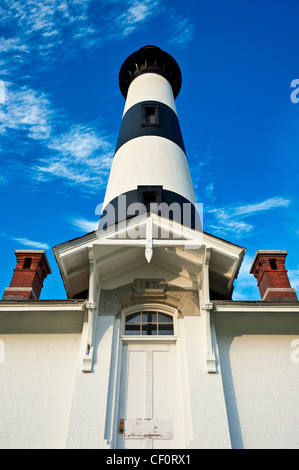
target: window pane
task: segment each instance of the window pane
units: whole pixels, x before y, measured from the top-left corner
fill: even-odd
[[[142,121],[141,125],[144,126],[159,126],[159,107],[157,106],[153,106],[143,105],[142,108]]]
[[[148,323],[156,323],[157,321],[157,313],[155,312],[149,311],[145,311],[147,312],[142,312],[142,322],[143,324]]]
[[[174,335],[173,322],[173,316],[165,314],[154,311],[146,311],[144,312],[138,312],[133,314],[127,315],[125,322],[125,334],[132,335],[154,336],[161,335]]]
[[[125,329],[125,333],[129,335],[140,335],[140,325],[134,325],[128,324]]]
[[[155,108],[146,108],[146,123],[149,124],[154,124],[156,121],[155,112]]]
[[[159,324],[161,323],[165,323],[165,322],[169,323],[173,323],[173,318],[169,315],[164,314],[160,313],[159,314],[158,320]]]
[[[141,313],[139,312],[140,313],[135,313],[127,316],[126,319],[126,324],[139,323],[140,325],[141,319]]]
[[[173,329],[173,325],[171,324],[159,324],[159,335],[172,335],[174,334]]]
[[[155,324],[148,324],[144,325],[143,323],[142,328],[142,335],[146,335],[150,336],[153,335],[157,335],[157,325]]]

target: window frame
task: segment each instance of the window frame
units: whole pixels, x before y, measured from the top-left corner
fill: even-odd
[[[177,338],[177,309],[156,303],[151,303],[149,304],[143,304],[131,306],[126,308],[122,310],[122,320],[121,327],[120,331],[123,342],[176,342]],[[148,312],[146,311],[156,312],[167,315],[172,317],[173,327],[173,335],[135,335],[131,335],[125,333],[126,320],[127,316],[135,313],[144,312]]]
[[[152,205],[152,210],[153,212],[156,205],[160,205],[162,202],[163,187],[162,185],[156,186],[138,185],[137,189],[138,193],[138,198],[139,202],[143,204],[146,208],[148,211],[151,207],[149,203],[148,205],[146,205],[144,197],[149,194],[155,194],[156,198],[155,202],[151,203]]]
[[[150,104],[142,104],[142,121],[141,126],[144,127],[160,127],[160,120],[159,105],[157,104],[152,104],[148,103]],[[147,122],[147,110],[149,109],[154,109],[155,111],[155,122]]]
[[[173,318],[171,315],[163,313],[157,310],[150,311],[143,310],[130,314],[126,315],[125,324],[125,328],[124,335],[130,335],[130,331],[135,332],[131,335],[142,336],[173,336],[174,332],[173,322]],[[163,331],[169,331],[169,333],[163,333]],[[129,320],[127,319],[130,317],[134,317]],[[163,321],[162,316],[165,316]]]

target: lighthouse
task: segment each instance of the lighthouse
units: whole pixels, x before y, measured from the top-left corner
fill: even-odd
[[[121,122],[98,229],[79,238],[58,245],[53,248],[69,300],[84,300],[85,318],[82,336],[80,362],[75,381],[68,431],[67,448],[75,448],[84,433],[84,443],[92,447],[122,449],[194,448],[202,446],[201,436],[208,440],[212,437],[223,447],[230,446],[221,375],[217,358],[215,330],[212,314],[212,299],[231,299],[234,281],[244,254],[244,249],[204,232],[196,200],[175,101],[181,89],[182,75],[178,64],[168,53],[155,46],[145,46],[129,56],[120,67],[119,86],[125,102]],[[209,425],[217,403],[217,434]],[[84,420],[81,419],[83,396],[84,400]]]
[[[42,299],[40,295],[44,281],[51,271],[47,255],[43,250],[15,250],[16,264],[11,281],[0,301],[0,448],[106,449],[105,464],[131,463],[138,467],[140,459],[152,463],[190,463],[191,449],[298,448],[297,425],[299,418],[298,395],[299,381],[298,366],[299,304],[285,266],[286,250],[258,250],[249,270],[258,281],[261,300],[232,300],[233,287],[245,253],[245,248],[208,233],[196,226],[196,204],[180,127],[174,102],[181,86],[181,72],[174,59],[157,47],[147,45],[125,60],[120,70],[119,83],[125,104],[101,220],[102,225],[96,230],[54,246],[53,250],[67,295],[64,299]],[[118,449],[131,449],[126,457]],[[190,206],[194,217],[186,218]],[[142,454],[139,449],[152,450]]]
[[[156,46],[145,46],[129,56],[121,67],[119,75],[119,87],[125,100],[125,104],[118,138],[103,206],[109,220],[116,223],[138,213],[154,211],[161,215],[194,228],[200,228],[199,214],[196,209],[196,201],[175,102],[181,88],[182,78],[180,69],[174,58]]]

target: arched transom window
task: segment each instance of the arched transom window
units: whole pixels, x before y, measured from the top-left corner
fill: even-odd
[[[128,335],[161,336],[162,335],[174,335],[173,317],[164,313],[157,311],[141,311],[136,313],[130,314],[126,316],[125,325],[125,334]]]

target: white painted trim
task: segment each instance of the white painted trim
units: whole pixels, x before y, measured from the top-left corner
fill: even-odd
[[[148,303],[143,303],[126,307],[123,307],[122,312],[123,315],[126,316],[131,313],[136,313],[141,310],[144,311],[150,311],[154,309],[158,310],[162,313],[164,313],[169,314],[173,316],[177,315],[178,311],[175,307],[167,306],[166,305],[155,302],[152,302]]]
[[[31,305],[24,303],[27,301],[21,301],[14,303],[7,303],[13,301],[0,301],[0,312],[19,312],[17,313],[34,312],[39,313],[61,311],[75,311],[73,312],[85,310],[86,301],[78,303],[69,303],[65,305],[59,302],[53,304],[52,302],[50,303],[45,302],[41,303],[37,301],[31,301],[32,303]]]
[[[151,250],[155,251],[156,247],[163,248],[181,248],[188,251],[189,262],[193,264],[195,269],[201,270],[199,255],[202,256],[203,248],[211,249],[213,255],[221,254],[224,258],[223,265],[219,266],[211,262],[210,269],[227,278],[230,288],[239,270],[245,252],[244,248],[213,236],[207,233],[192,229],[161,217],[156,214],[151,214],[150,218],[147,214],[142,214],[132,219],[124,221],[107,229],[90,233],[80,238],[55,247],[54,253],[62,275],[68,294],[72,296],[73,283],[71,275],[76,271],[77,255],[97,245],[104,247],[114,247],[119,254],[125,248],[132,250],[141,248],[147,251],[148,258],[154,265],[160,266],[156,259],[150,260]],[[167,230],[181,238],[173,239],[164,239],[154,238],[156,227]],[[97,256],[95,260],[96,265],[99,266],[103,260],[108,261],[110,256],[112,261],[118,258],[114,251],[109,249],[107,254],[103,248],[101,252],[101,256]],[[107,278],[104,273],[96,268],[95,272],[97,276],[97,283],[109,279],[115,275],[110,273]],[[144,238],[133,239],[129,238],[130,231],[137,227]],[[149,217],[152,225],[152,237],[146,238],[146,225]],[[125,272],[132,268],[132,263],[129,267],[127,262],[122,264],[118,262],[118,269]],[[231,269],[229,273],[225,271],[226,259],[231,263]],[[87,272],[88,265],[81,263],[81,273]],[[72,265],[72,270],[69,275],[67,266]],[[136,259],[133,254],[132,260]],[[137,264],[140,265],[140,259]]]
[[[284,313],[284,312],[295,313],[293,314],[299,313],[299,302],[296,301],[292,302],[265,302],[259,301],[256,303],[250,304],[252,303],[247,304],[246,301],[244,303],[236,301],[236,303],[230,302],[223,304],[218,303],[214,301],[212,302],[214,311],[216,312],[243,313],[271,312]]]
[[[60,262],[64,257],[70,256],[91,247],[95,244],[101,245],[138,247],[146,245],[146,239],[137,239],[115,238],[118,235],[132,227],[136,224],[146,223],[147,218],[147,214],[143,214],[129,221],[126,221],[110,228],[106,231],[91,234],[92,236],[61,245],[57,254],[58,262],[59,266],[65,264]],[[199,245],[203,245],[227,256],[238,262],[240,260],[240,256],[244,250],[243,248],[218,239],[210,235],[203,232],[199,232],[182,226],[174,221],[171,226],[168,221],[167,227],[173,233],[177,230],[181,235],[181,239],[152,239],[153,246],[165,247],[172,246],[184,246],[192,248]],[[163,228],[164,219],[155,214],[151,214],[151,218]]]
[[[115,449],[117,444],[118,430],[118,419],[119,413],[120,395],[121,391],[120,389],[121,369],[123,349],[123,343],[120,338],[121,324],[120,318],[115,318],[114,324],[113,339],[114,337],[113,343],[115,350],[115,367],[112,381],[113,385],[111,389],[112,398],[111,399],[112,406],[111,413],[111,426],[109,432],[109,436],[107,433],[107,438],[111,443],[111,448]]]
[[[101,286],[97,279],[95,267],[94,253],[93,248],[89,248],[88,252],[89,264],[90,268],[89,281],[89,292],[88,300],[86,303],[86,307],[88,315],[88,326],[87,337],[86,352],[83,358],[83,362],[82,369],[83,372],[91,372],[92,370],[94,347],[94,343],[97,320],[97,315],[99,303],[101,292]]]
[[[184,398],[182,392],[182,373],[180,361],[181,355],[179,341],[177,342],[178,337],[168,336],[161,336],[158,341],[153,341],[153,337],[146,337],[142,336],[138,337],[121,336],[120,339],[121,346],[119,349],[119,361],[118,359],[119,368],[117,388],[118,396],[118,413],[116,419],[114,420],[115,424],[113,429],[114,433],[112,443],[112,448],[117,448],[118,436],[118,428],[119,418],[121,418],[125,415],[119,415],[120,410],[121,394],[124,393],[124,387],[121,387],[122,368],[123,364],[122,359],[124,348],[136,347],[138,350],[149,347],[165,348],[167,347],[171,348],[172,354],[171,367],[174,373],[172,377],[175,380],[172,383],[172,389],[176,398],[177,398],[179,406],[173,406],[173,418],[176,422],[176,439],[178,440],[178,444],[173,448],[179,448],[184,449],[186,444],[184,429],[185,415],[185,406],[186,400],[189,400],[189,396]]]
[[[150,217],[147,218],[146,229],[146,239],[145,256],[148,262],[149,263],[150,263],[153,255],[153,240],[152,233],[153,219]]]
[[[140,336],[136,335],[136,336],[125,335],[121,335],[121,339],[123,343],[172,343],[176,343],[178,339],[178,336],[168,335],[170,336],[144,336],[140,335]]]
[[[211,254],[211,249],[206,247],[205,250],[204,261],[202,270],[200,278],[198,284],[198,291],[200,311],[205,323],[206,352],[206,362],[207,372],[213,374],[217,372],[216,365],[216,359],[212,344],[212,336],[210,312],[212,308],[212,304],[210,301],[209,273],[209,269]]]

